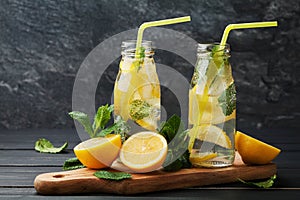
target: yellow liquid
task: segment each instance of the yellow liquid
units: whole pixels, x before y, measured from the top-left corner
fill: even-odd
[[[160,119],[160,85],[156,71],[156,67],[153,58],[145,57],[142,63],[137,64],[138,60],[134,58],[122,58],[120,65],[120,70],[115,83],[114,92],[114,112],[115,116],[121,116],[125,121],[129,121],[133,122],[142,128],[148,130],[155,131],[158,126],[158,122]]]
[[[189,149],[190,153],[190,160],[193,165],[197,167],[221,167],[230,166],[234,159],[234,140],[235,128],[236,108],[230,114],[225,115],[219,100],[220,97],[230,85],[234,84],[231,73],[231,68],[229,64],[224,66],[223,70],[217,73],[217,69],[215,65],[209,65],[210,69],[200,68],[207,71],[202,72],[202,74],[206,74],[205,78],[200,79],[189,91],[189,116],[190,138]]]

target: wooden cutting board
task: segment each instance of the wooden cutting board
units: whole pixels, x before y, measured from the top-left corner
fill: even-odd
[[[41,174],[36,177],[34,182],[34,186],[38,193],[46,195],[61,195],[85,193],[100,193],[133,194],[157,191],[183,188],[218,184],[236,182],[238,177],[244,180],[251,180],[267,178],[275,174],[277,170],[276,165],[272,163],[266,165],[250,166],[244,164],[241,160],[239,155],[237,155],[233,166],[224,168],[208,169],[210,168],[197,168],[185,169],[175,172],[167,172],[160,170],[149,173],[141,174],[132,174],[132,179],[127,179],[120,181],[114,181],[96,178],[93,174],[96,170],[92,170],[86,168],[68,171],[56,172]]]

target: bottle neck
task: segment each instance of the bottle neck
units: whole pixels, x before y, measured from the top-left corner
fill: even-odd
[[[230,58],[230,46],[229,44],[221,45],[218,43],[213,43],[211,44],[198,44],[197,53],[198,60],[199,59],[204,59],[219,58],[226,59]]]
[[[136,54],[136,41],[134,40],[128,40],[130,41],[126,41],[122,42],[121,49],[121,54],[123,58],[137,58],[141,59],[146,58],[153,58],[154,52],[154,50],[152,46],[152,42],[150,41],[142,41],[142,42],[141,46],[137,55]]]

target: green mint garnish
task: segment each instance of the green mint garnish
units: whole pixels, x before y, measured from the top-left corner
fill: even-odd
[[[129,107],[130,113],[129,112],[130,116],[134,121],[140,120],[144,118],[149,116],[151,112],[151,105],[145,101],[138,99],[134,100],[130,103],[130,109]]]
[[[136,59],[133,63],[133,64],[135,67],[137,71],[138,72],[141,68],[144,62],[145,54],[145,49],[144,47],[140,47],[140,48],[137,53],[138,57]]]
[[[100,129],[104,129],[105,125],[107,124],[111,117],[111,114],[114,108],[113,105],[108,106],[108,104],[99,107],[94,119],[93,126],[92,125],[94,132],[94,137],[97,134]]]
[[[42,139],[38,139],[35,144],[35,150],[42,153],[58,153],[62,151],[66,148],[67,148],[68,144],[66,141],[61,147],[54,147],[52,143],[48,140],[44,138],[40,138]]]
[[[115,133],[117,133],[121,135],[121,138],[123,142],[125,141],[127,134],[130,130],[130,128],[126,122],[119,116],[117,116],[113,125],[104,129],[98,134],[95,135],[98,137],[103,137],[114,132]]]
[[[139,57],[140,59],[144,59],[145,57],[145,48],[144,47],[140,47],[139,53]]]
[[[76,120],[84,127],[85,131],[89,134],[91,138],[97,137],[97,136],[102,129],[104,129],[105,125],[107,124],[111,117],[111,113],[112,113],[114,108],[113,105],[108,106],[107,103],[106,105],[99,107],[95,116],[94,119],[93,126],[91,123],[89,118],[87,114],[77,111],[70,112],[69,114],[72,118]]]
[[[236,108],[236,92],[234,83],[232,83],[221,95],[218,99],[218,101],[223,112],[226,116],[230,115]]]
[[[172,115],[166,122],[162,123],[162,125],[159,131],[160,134],[165,137],[168,143],[168,151],[166,159],[163,165],[165,171],[176,171],[181,169],[182,168],[190,168],[191,164],[189,160],[189,153],[187,149],[188,143],[189,141],[187,136],[189,131],[185,130],[184,124],[181,120],[179,116],[175,115]],[[177,158],[175,161],[173,160]]]
[[[79,111],[72,111],[74,112],[70,112],[69,114],[73,119],[78,121],[84,128],[87,133],[92,137],[94,133],[90,120],[87,114],[84,113]]]
[[[118,181],[120,180],[132,178],[132,175],[128,173],[122,172],[111,172],[103,170],[102,170],[95,172],[94,175],[95,176],[101,179],[115,180]]]
[[[79,158],[74,157],[76,158],[71,158],[66,160],[63,165],[63,170],[72,170],[81,168],[85,168],[85,166],[77,159]]]
[[[268,179],[268,180],[260,182],[251,182],[245,181],[241,179],[238,178],[239,181],[250,186],[253,186],[263,188],[269,188],[273,186],[274,182],[274,181],[277,177],[276,178],[276,174],[272,176]]]

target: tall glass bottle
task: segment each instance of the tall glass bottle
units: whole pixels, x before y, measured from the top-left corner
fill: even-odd
[[[119,72],[116,79],[114,89],[114,113],[115,117],[122,117],[122,119],[128,122],[131,128],[132,132],[142,130],[149,130],[154,131],[157,129],[160,118],[160,84],[156,70],[156,66],[153,58],[154,52],[151,41],[143,41],[140,50],[136,56],[136,41],[132,40],[133,41],[124,41],[122,44],[122,58],[119,67]]]
[[[189,91],[189,132],[190,140],[189,144],[190,158],[191,163],[196,167],[223,167],[232,165],[235,156],[234,141],[236,118],[236,92],[234,82],[232,75],[231,66],[229,62],[230,52],[229,45],[221,46],[218,44],[199,44],[198,47],[197,57],[198,57],[191,83],[191,87]]]

